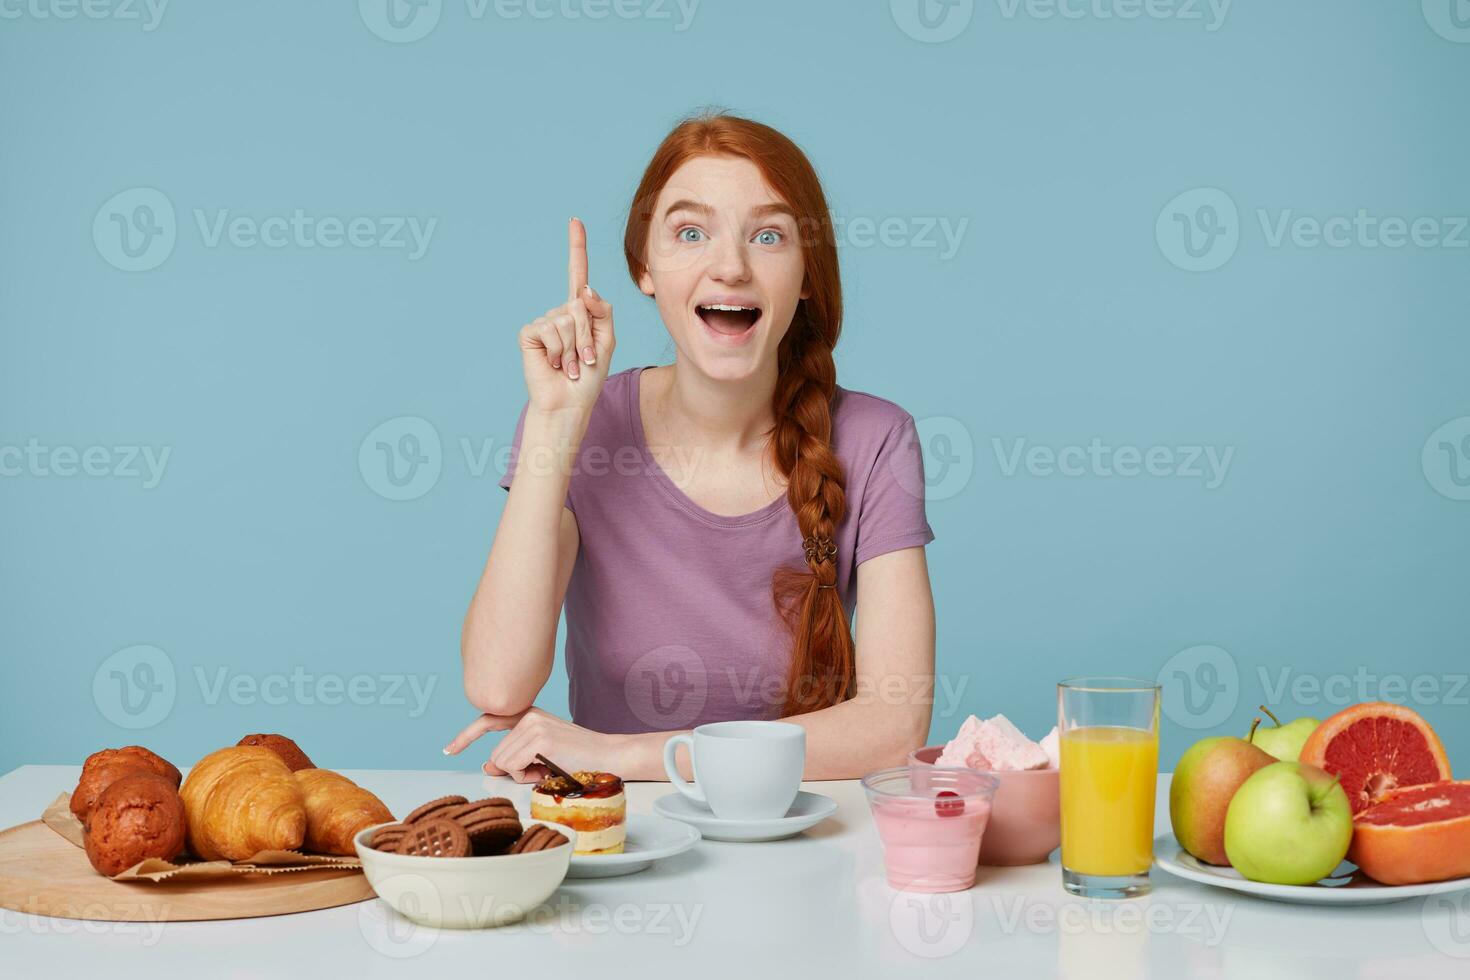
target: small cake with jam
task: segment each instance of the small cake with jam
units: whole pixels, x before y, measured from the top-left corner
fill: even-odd
[[[576,783],[557,775],[548,776],[535,787],[531,795],[530,810],[531,818],[567,825],[576,831],[574,855],[623,853],[626,834],[626,800],[621,779],[614,774],[603,772],[577,771],[570,774]]]

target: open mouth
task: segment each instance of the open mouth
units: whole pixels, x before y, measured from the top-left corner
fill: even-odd
[[[697,314],[707,327],[716,334],[733,338],[741,336],[751,329],[760,320],[761,310],[755,307],[739,306],[722,304],[696,306]]]

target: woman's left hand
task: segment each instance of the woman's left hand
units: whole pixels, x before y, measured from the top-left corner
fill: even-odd
[[[534,758],[539,752],[567,771],[585,770],[620,771],[625,740],[622,736],[599,733],[576,725],[534,707],[518,715],[506,716],[483,714],[459,733],[446,748],[446,754],[457,754],[487,732],[509,730],[493,751],[482,769],[488,776],[509,775],[518,782],[536,782],[546,771]]]

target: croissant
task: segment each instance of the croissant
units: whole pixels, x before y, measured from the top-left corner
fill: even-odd
[[[303,844],[306,828],[306,811],[301,792],[289,768],[274,751],[258,746],[235,746],[218,750],[201,759],[190,771],[180,790],[188,825],[187,842],[191,851],[203,859],[240,861],[266,849],[297,849]]]
[[[337,772],[317,768],[299,769],[293,774],[304,797],[307,816],[305,847],[308,851],[327,854],[350,855],[355,853],[353,838],[360,831],[369,826],[393,821],[394,817],[378,797]]]

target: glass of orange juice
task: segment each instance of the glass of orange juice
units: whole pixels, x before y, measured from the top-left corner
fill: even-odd
[[[1058,684],[1061,820],[1061,858],[1064,886],[1069,893],[1090,898],[1130,898],[1149,893],[1158,759],[1160,687],[1154,681],[1117,677],[1081,677]]]

